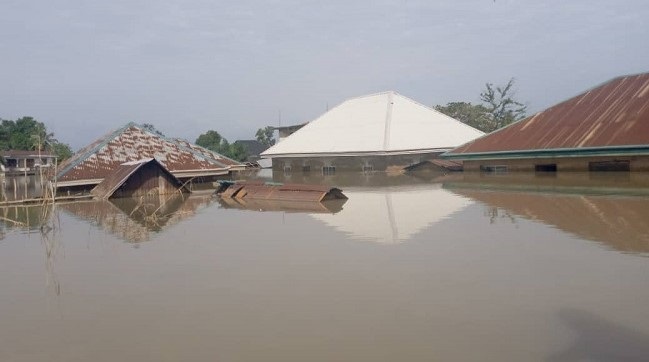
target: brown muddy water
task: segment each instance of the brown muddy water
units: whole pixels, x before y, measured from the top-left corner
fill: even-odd
[[[276,176],[277,181],[314,182],[340,186],[349,198],[344,204],[284,208],[280,205],[233,206],[207,194],[195,195],[185,199],[60,204],[53,208],[15,207],[0,209],[0,361],[430,361],[435,360],[502,361],[649,360],[649,176],[629,174],[510,175],[404,176],[368,175],[338,175],[322,177]]]

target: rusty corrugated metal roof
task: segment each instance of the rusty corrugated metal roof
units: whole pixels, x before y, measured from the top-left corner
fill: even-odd
[[[102,137],[84,148],[60,165],[57,177],[59,184],[73,183],[82,184],[86,181],[90,184],[101,181],[122,163],[135,161],[145,158],[154,158],[177,177],[188,176],[203,176],[227,174],[230,170],[241,169],[243,165],[223,156],[182,140],[166,138],[150,132],[133,123],[129,123],[125,126]]]
[[[178,188],[184,192],[190,192],[190,190],[161,164],[156,159],[150,158],[138,161],[125,163],[119,166],[106,177],[91,192],[96,198],[103,199],[107,199],[111,197],[115,191],[127,181],[131,175],[144,166],[153,163],[162,169],[164,173],[168,174],[171,179],[174,180]]]
[[[256,199],[261,200],[303,201],[310,202],[320,202],[335,199],[345,199],[345,197],[340,189],[319,185],[293,184],[269,184],[261,182],[256,182],[238,182],[230,186],[221,193],[221,196],[225,198],[232,198],[250,200]]]
[[[621,146],[649,145],[649,73],[619,77],[538,113],[521,121],[493,132],[450,151],[444,155],[459,158],[463,155],[503,152],[539,150],[594,148]]]

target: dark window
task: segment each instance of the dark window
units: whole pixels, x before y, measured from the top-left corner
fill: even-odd
[[[539,164],[535,165],[535,171],[538,172],[556,172],[557,170],[557,165],[555,164]]]
[[[609,161],[589,162],[589,171],[630,171],[630,161],[626,160],[612,160],[614,161]]]
[[[285,174],[291,173],[291,166],[284,166],[284,169],[283,170]]]
[[[479,169],[483,172],[498,173],[504,173],[508,171],[508,170],[507,166],[503,165],[481,165]]]
[[[331,175],[335,174],[335,166],[324,166],[322,169],[323,176],[324,175]]]
[[[306,166],[302,166],[302,172],[307,173],[311,172],[310,171],[310,166],[304,165]]]
[[[362,170],[364,172],[370,172],[374,171],[373,165],[363,165]]]

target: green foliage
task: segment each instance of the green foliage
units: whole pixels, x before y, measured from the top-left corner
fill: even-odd
[[[519,120],[525,118],[527,106],[513,99],[515,95],[513,89],[515,81],[513,77],[504,87],[499,86],[495,86],[491,83],[487,83],[484,90],[480,95],[483,104],[474,105],[468,102],[452,102],[448,103],[444,106],[439,105],[435,106],[435,109],[460,121],[484,132],[491,132]]]
[[[70,146],[67,144],[57,142],[52,145],[52,152],[58,157],[58,161],[59,163],[69,158],[73,155],[73,152]]]
[[[256,133],[256,138],[259,142],[268,147],[273,146],[276,142],[274,138],[274,128],[271,126],[266,126],[268,127],[258,129]]]
[[[247,150],[244,145],[234,142],[236,143],[231,144],[230,146],[229,153],[227,156],[235,160],[242,162],[246,161],[248,157],[248,153]]]
[[[490,128],[490,119],[488,115],[488,109],[482,105],[474,105],[468,102],[451,102],[444,106],[439,105],[435,106],[436,110],[460,121],[470,126],[480,130],[485,131]]]
[[[159,136],[165,137],[165,135],[160,131],[152,124],[148,123],[144,123],[143,125],[142,123],[142,128],[145,130],[155,134]]]
[[[48,131],[44,123],[39,122],[32,117],[23,117],[16,120],[1,120],[0,125],[0,150],[38,150],[46,152],[51,152],[59,156],[59,162],[71,156],[72,152],[69,145],[61,143],[54,138],[54,134]]]
[[[195,142],[198,145],[238,161],[245,161],[247,154],[246,148],[239,144],[231,144],[216,131],[210,130],[198,136]]]
[[[515,78],[511,78],[504,87],[498,86],[494,87],[493,83],[486,83],[486,89],[479,95],[488,111],[490,122],[490,128],[488,132],[495,130],[522,119],[525,118],[527,106],[513,99],[515,95],[512,88],[515,82]]]

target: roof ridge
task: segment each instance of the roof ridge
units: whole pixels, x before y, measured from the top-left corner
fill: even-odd
[[[109,142],[114,139],[122,133],[127,129],[136,124],[133,122],[128,122],[127,124],[115,130],[111,131],[107,133],[103,136],[98,138],[96,141],[100,141],[95,146],[91,147],[93,143],[89,145],[82,149],[78,152],[79,156],[75,159],[74,155],[70,160],[69,164],[62,168],[57,174],[57,178],[61,177],[66,173],[81,163],[86,160],[99,149],[104,146]]]

